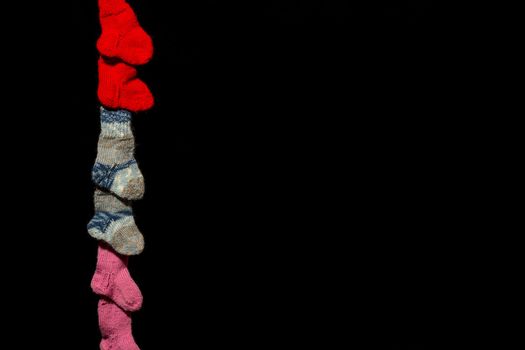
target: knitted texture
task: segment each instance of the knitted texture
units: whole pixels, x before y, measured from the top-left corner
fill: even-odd
[[[88,226],[88,231],[91,236],[98,240],[106,241],[116,252],[127,256],[140,254],[144,248],[144,238],[135,223],[131,206],[130,205],[111,194],[97,189],[94,196],[95,210],[95,214]]]
[[[142,29],[132,8],[125,0],[98,0],[102,33],[97,43],[97,48],[101,56],[98,62],[99,74],[98,97],[102,106],[100,111],[101,131],[99,138],[97,159],[92,171],[92,179],[97,187],[94,196],[95,213],[87,228],[90,235],[99,241],[97,264],[91,283],[92,290],[101,297],[98,307],[99,322],[102,338],[100,345],[100,350],[140,350],[133,339],[130,312],[138,311],[142,307],[143,298],[140,290],[130,275],[128,268],[128,256],[140,254],[144,248],[144,238],[135,223],[130,201],[142,198],[144,194],[144,179],[134,157],[135,143],[131,125],[133,113],[145,111],[153,107],[154,99],[147,85],[138,78],[135,66],[147,63],[153,57],[153,44],[150,36]]]
[[[127,313],[108,299],[102,298],[99,302],[98,307],[99,325],[102,336],[102,340],[100,344],[100,350],[140,350],[134,340],[132,333],[132,323],[131,318],[128,313]]]
[[[128,257],[119,255],[105,244],[101,243],[99,245],[96,270],[91,282],[91,289],[97,294],[106,297],[112,301],[125,311],[132,312],[138,311],[142,307],[143,297],[138,287],[130,275],[128,269]]]
[[[97,43],[97,47],[102,56],[117,58],[131,65],[141,65],[150,61],[153,55],[153,44],[150,36],[141,27],[133,10],[125,0],[99,0],[100,16],[100,21],[102,30],[102,34]]]
[[[123,62],[109,60],[102,57],[98,61],[99,75],[98,97],[101,103],[104,107],[111,109],[124,109],[133,112],[138,112],[145,111],[153,107],[154,103],[154,99],[149,89],[146,84],[137,78],[137,72],[135,68]]]
[[[95,184],[104,190],[109,191],[124,199],[131,200],[137,200],[143,197],[144,191],[144,178],[134,158],[135,141],[131,128],[131,113],[125,110],[109,111],[101,107],[101,133],[99,138],[97,159],[92,172],[92,178]]]
[[[118,14],[120,12],[124,11],[128,5],[125,0],[98,0],[99,12],[101,17],[104,17]]]

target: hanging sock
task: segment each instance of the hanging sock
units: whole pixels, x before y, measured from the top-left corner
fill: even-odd
[[[101,106],[101,132],[98,143],[98,151],[97,158],[92,173],[92,179],[96,185],[105,190],[111,192],[124,199],[131,200],[137,200],[142,198],[144,194],[144,179],[140,170],[134,157],[135,141],[131,128],[132,113],[124,110],[110,111]]]
[[[137,72],[135,68],[123,62],[117,61],[112,61],[101,57],[98,62],[99,74],[98,96],[101,103],[104,107],[117,110],[124,109],[133,112],[139,112],[148,110],[152,108],[154,104],[154,99],[151,92],[145,83],[137,78]]]
[[[140,254],[144,248],[144,238],[135,223],[131,206],[110,193],[96,189],[94,194],[95,212],[94,216],[88,225],[88,231],[91,236],[98,240],[106,241],[114,250],[120,254],[127,256]]]
[[[130,312],[138,311],[142,307],[143,298],[140,290],[130,275],[128,268],[128,257],[119,255],[104,243],[100,243],[98,249],[97,263],[96,270],[91,282],[91,287],[95,294],[104,296],[112,301],[125,311]]]
[[[100,345],[100,350],[140,350],[135,341],[132,334],[132,321],[130,315],[109,300],[104,298],[101,298],[98,305],[99,324],[102,338]]]
[[[97,47],[101,55],[112,58],[117,58],[131,65],[143,65],[150,61],[153,55],[153,44],[151,38],[140,25],[134,12],[130,5],[124,0],[99,0],[100,18],[102,33],[97,43]]]

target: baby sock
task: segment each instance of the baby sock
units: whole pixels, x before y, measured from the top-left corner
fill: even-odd
[[[94,194],[95,212],[94,216],[88,225],[88,231],[90,235],[96,239],[107,242],[116,252],[126,256],[139,254],[143,251],[144,245],[144,238],[135,223],[131,206],[130,206],[112,194],[96,189]]]
[[[104,243],[100,243],[98,249],[97,265],[96,270],[91,282],[91,288],[96,294],[107,297],[124,310],[130,312],[138,311],[142,307],[143,297],[138,287],[131,277],[127,268],[128,262],[128,257],[119,255]]]
[[[103,298],[99,301],[98,308],[99,324],[102,336],[102,340],[100,344],[100,350],[140,350],[134,340],[132,333],[132,323],[130,315],[109,300]]]
[[[107,57],[118,58],[131,65],[140,65],[145,64],[150,61],[153,55],[153,44],[151,38],[143,29],[140,25],[134,12],[130,5],[124,0],[99,0],[100,16],[100,21],[102,30],[102,34],[97,43],[97,48],[102,55]]]
[[[126,110],[110,111],[101,107],[101,133],[99,138],[97,159],[92,172],[92,178],[95,184],[103,189],[111,192],[122,198],[129,200],[137,200],[143,197],[144,191],[144,179],[140,170],[134,157],[135,140],[131,128],[131,122],[132,114]]]
[[[99,72],[99,76],[98,97],[102,105],[108,108],[115,109],[124,109],[133,112],[138,112],[150,109],[154,104],[154,99],[149,89],[145,83],[137,78],[137,72],[135,68],[123,62],[107,60],[101,57],[98,64]]]

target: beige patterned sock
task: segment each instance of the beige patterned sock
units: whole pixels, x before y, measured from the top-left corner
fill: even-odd
[[[135,223],[131,206],[110,193],[97,189],[94,196],[95,210],[95,215],[88,225],[88,231],[91,236],[97,239],[107,242],[114,250],[123,255],[138,255],[144,250],[144,238]]]
[[[131,113],[125,110],[111,111],[105,109],[101,106],[101,133],[99,138],[97,159],[92,171],[92,178],[96,185],[105,190],[111,192],[124,199],[131,200],[137,200],[142,198],[144,193],[144,179],[140,170],[134,157],[135,141],[131,128]]]

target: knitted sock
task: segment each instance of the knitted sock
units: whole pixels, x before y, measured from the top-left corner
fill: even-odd
[[[143,298],[139,288],[133,280],[130,275],[127,267],[128,263],[128,257],[119,255],[104,243],[100,243],[98,249],[97,267],[91,282],[91,288],[96,294],[107,297],[125,311],[132,312],[139,310],[142,306]]]
[[[143,197],[144,191],[144,179],[134,158],[134,152],[135,142],[131,128],[131,122],[132,114],[126,110],[109,111],[101,107],[101,133],[99,138],[97,159],[92,172],[92,178],[95,184],[103,189],[111,192],[122,198],[129,200],[137,200]]]
[[[97,43],[97,48],[102,55],[107,57],[118,58],[131,65],[139,65],[144,64],[151,60],[153,53],[153,44],[150,36],[142,29],[132,8],[125,0],[99,0],[100,16],[100,21],[102,30],[102,34]]]
[[[132,323],[130,315],[109,300],[103,298],[99,300],[98,308],[99,324],[102,336],[102,340],[100,344],[100,350],[140,350],[134,340],[132,333]]]
[[[90,235],[96,239],[107,242],[114,250],[123,255],[138,255],[143,251],[144,245],[144,240],[135,223],[131,206],[109,193],[96,189],[94,197],[95,209],[95,214],[88,226],[88,231]]]
[[[111,61],[101,57],[98,64],[99,72],[99,79],[98,96],[101,104],[108,108],[115,109],[124,109],[133,112],[138,112],[150,109],[154,103],[154,99],[149,89],[146,84],[137,78],[137,72],[135,68],[125,63],[117,61]]]

